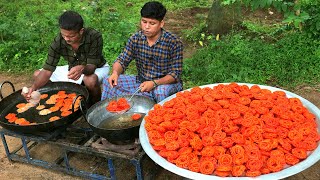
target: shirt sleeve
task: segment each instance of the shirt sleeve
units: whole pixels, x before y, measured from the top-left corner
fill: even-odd
[[[101,63],[102,52],[103,46],[103,40],[102,36],[100,32],[97,32],[97,33],[93,35],[91,45],[89,49],[89,51],[87,55],[87,64],[93,64],[97,66],[98,67]]]
[[[126,70],[126,69],[129,65],[133,58],[134,44],[135,39],[133,35],[132,37],[130,37],[122,53],[119,55],[115,61],[115,62],[119,62],[121,65],[124,71]]]
[[[178,81],[180,81],[182,72],[183,64],[183,44],[181,40],[180,39],[176,39],[172,46],[172,52],[171,56],[173,63],[172,67],[171,65],[171,69],[168,74],[169,75],[170,75]]]
[[[48,53],[47,59],[43,66],[43,69],[48,70],[52,72],[55,71],[56,67],[57,66],[60,59],[61,54],[60,51],[61,47],[60,36],[56,37],[52,43],[49,48]]]

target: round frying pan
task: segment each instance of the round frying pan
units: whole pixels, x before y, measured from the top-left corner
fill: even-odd
[[[20,103],[25,103],[27,102],[21,94],[21,89],[12,93],[8,97],[2,98],[1,89],[4,83],[8,83],[12,86],[14,92],[14,87],[11,82],[6,81],[0,84],[0,97],[3,99],[0,102],[0,125],[5,128],[17,132],[26,133],[47,132],[52,130],[58,127],[65,126],[71,123],[81,116],[81,112],[78,110],[67,116],[63,117],[59,120],[50,122],[48,119],[53,116],[57,115],[60,116],[60,111],[56,112],[44,116],[38,115],[39,111],[34,108],[31,108],[23,113],[17,114],[18,117],[22,117],[26,119],[31,122],[35,122],[37,124],[25,126],[21,126],[13,123],[9,123],[5,117],[8,113],[17,113],[16,105]],[[89,95],[88,91],[84,86],[69,82],[52,82],[37,90],[42,94],[47,94],[50,96],[56,93],[61,90],[63,90],[67,93],[75,93],[78,95],[73,102],[81,95],[81,96],[85,97],[85,102],[87,102]],[[45,104],[44,101],[46,101],[41,99],[40,104]]]
[[[110,101],[114,100],[117,98],[103,100],[95,104],[88,109],[84,115],[85,118],[88,123],[93,131],[100,136],[106,138],[110,142],[116,144],[122,144],[129,143],[133,141],[139,137],[139,128],[143,118],[146,113],[152,108],[155,103],[156,102],[144,96],[136,95],[132,97],[131,101],[134,101],[133,106],[127,112],[120,114],[107,111],[106,108]],[[129,122],[131,117],[135,112],[141,114],[141,118],[135,123]],[[105,126],[102,124],[108,124],[110,121],[114,125],[110,126]],[[127,99],[131,97],[131,95],[122,96]]]

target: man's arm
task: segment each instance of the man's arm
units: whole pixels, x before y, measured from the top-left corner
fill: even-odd
[[[175,80],[175,82],[180,81],[182,72],[183,64],[183,44],[181,40],[179,39],[177,39],[170,49],[172,50],[171,55],[172,59],[171,60],[173,63],[171,67],[170,67],[171,69],[169,73],[166,75],[168,75],[172,76]]]
[[[71,68],[68,74],[68,78],[70,79],[77,80],[80,78],[82,74],[86,75],[90,75],[94,73],[96,68],[96,65],[90,64],[86,64],[88,65],[78,65]]]
[[[135,35],[134,35],[129,38],[127,43],[123,51],[117,58],[113,64],[112,71],[111,75],[109,76],[108,81],[111,87],[112,87],[116,86],[118,81],[118,76],[119,78],[120,74],[124,73],[124,72],[132,60],[133,59],[134,43]]]
[[[29,90],[28,94],[25,95],[23,94],[27,100],[29,100],[32,92],[43,86],[47,83],[48,83],[49,80],[52,74],[52,72],[48,70],[42,69],[37,76],[36,76],[32,85],[29,89]]]
[[[175,78],[174,77],[170,75],[167,75],[159,79],[153,81],[158,85],[158,86],[164,84],[170,84],[175,83],[177,82]]]
[[[91,30],[90,33],[91,38],[90,41],[90,47],[87,52],[86,57],[87,59],[80,65],[75,66],[71,68],[68,74],[68,78],[71,79],[75,80],[79,79],[82,74],[87,75],[93,75],[97,67],[103,63],[102,60],[104,59],[102,57],[103,40],[101,33],[95,30]]]
[[[50,72],[52,71],[42,69],[38,75],[37,77],[36,75],[33,85],[30,87],[34,90],[38,90],[37,89],[43,86],[47,83],[48,83],[49,80],[53,72]]]
[[[108,81],[111,87],[113,87],[117,85],[118,77],[121,76],[119,75],[123,73],[123,69],[121,65],[118,61],[115,61],[112,68],[112,73],[108,79]]]
[[[165,84],[171,84],[176,82],[176,80],[173,76],[169,75],[167,75],[161,78],[156,80],[146,81],[142,83],[141,82],[140,88],[141,86],[141,92],[148,92],[152,90],[157,86]]]

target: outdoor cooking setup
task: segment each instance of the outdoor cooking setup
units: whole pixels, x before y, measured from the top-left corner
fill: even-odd
[[[144,116],[153,106],[155,102],[145,97],[135,95],[129,100],[135,103],[127,112],[117,113],[107,112],[106,107],[110,100],[100,101],[87,109],[86,104],[89,95],[85,87],[72,83],[63,82],[51,83],[39,89],[39,93],[46,93],[51,94],[62,89],[68,92],[78,94],[74,101],[81,97],[80,108],[74,112],[74,103],[72,109],[73,113],[68,116],[55,121],[50,122],[33,112],[32,115],[27,114],[29,111],[23,112],[28,118],[34,120],[35,124],[24,126],[8,123],[4,116],[15,110],[15,105],[25,100],[21,94],[21,90],[16,91],[12,83],[7,80],[0,85],[0,125],[4,128],[0,128],[0,134],[5,150],[7,157],[11,161],[17,161],[35,165],[50,169],[61,171],[70,174],[78,176],[96,179],[116,179],[115,167],[113,161],[116,159],[128,160],[134,166],[137,179],[143,179],[141,165],[141,161],[145,154],[139,141],[139,126]],[[70,165],[70,158],[79,154],[84,154],[105,159],[108,166],[108,170],[107,175],[79,169]],[[40,144],[46,144],[54,147],[58,147],[62,152],[60,156],[52,162],[50,162],[32,157],[31,151]],[[21,139],[22,145],[14,150],[10,149],[5,136],[15,137]],[[134,113],[138,113],[142,115],[135,125],[129,126],[123,126],[129,119],[125,117],[129,117]],[[4,98],[2,95],[2,86],[6,84],[11,85],[13,93]],[[114,121],[119,118],[124,120],[122,125],[113,124],[113,126],[107,127],[101,127],[101,124],[107,121]],[[126,96],[123,98],[128,98],[131,96]]]

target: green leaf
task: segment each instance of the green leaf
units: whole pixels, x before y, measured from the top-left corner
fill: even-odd
[[[319,32],[320,28],[320,21],[319,21],[317,22],[316,23],[316,30],[318,30]]]
[[[304,20],[310,19],[310,17],[308,13],[306,12],[302,12],[300,15],[300,17]]]
[[[274,0],[267,0],[266,3],[267,7],[270,7],[273,1]]]
[[[297,19],[293,22],[294,26],[298,28],[301,22],[301,20],[299,19]]]
[[[260,8],[265,8],[267,4],[267,0],[260,0],[257,2],[260,2],[259,5]]]
[[[255,10],[259,8],[260,4],[260,2],[258,1],[253,1],[251,4],[252,9]]]
[[[283,4],[282,3],[281,8],[283,12],[287,12],[288,8],[289,7],[285,4]]]
[[[301,5],[299,4],[295,4],[293,8],[295,10],[293,11],[301,10]]]

